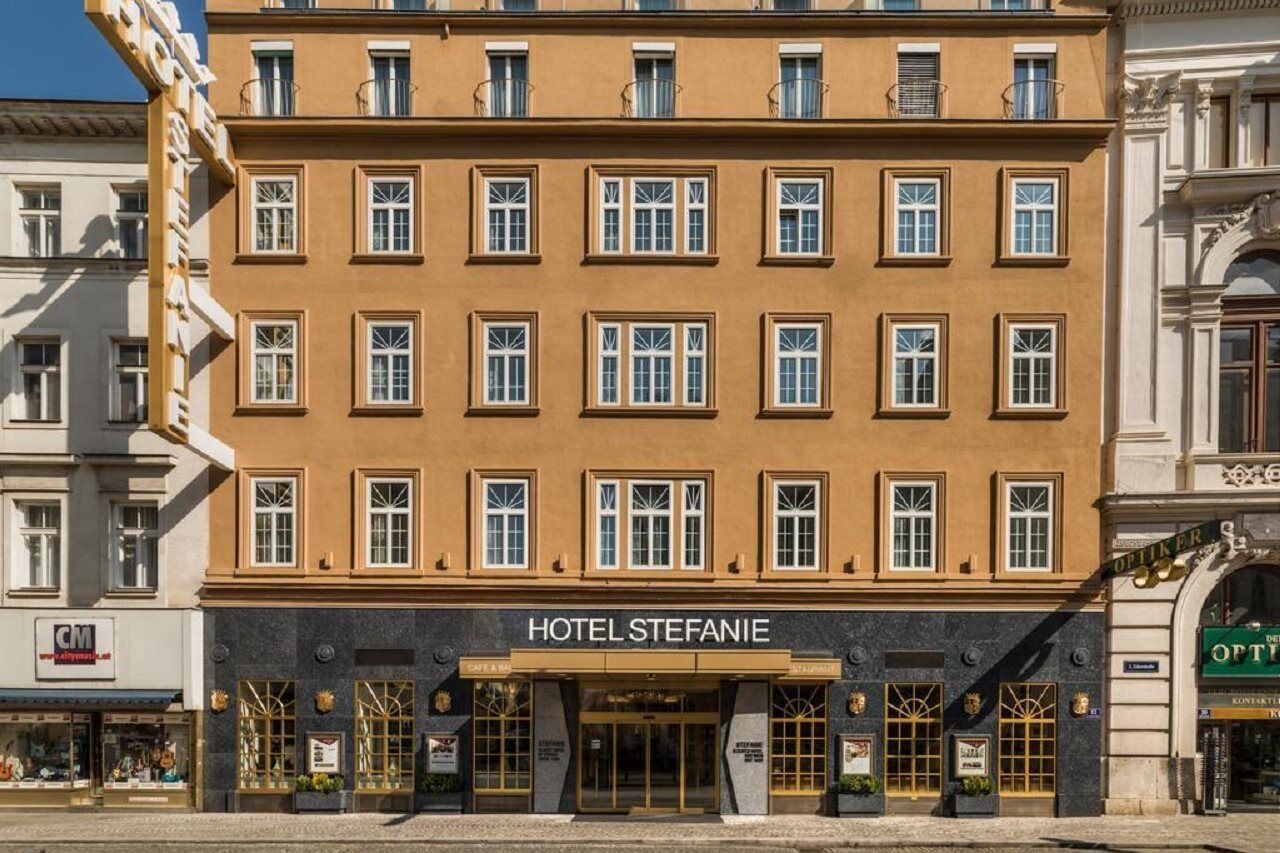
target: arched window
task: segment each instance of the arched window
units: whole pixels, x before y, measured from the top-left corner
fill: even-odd
[[[1201,626],[1229,626],[1255,622],[1267,625],[1280,625],[1280,566],[1260,565],[1242,568],[1223,579],[1208,597],[1201,611],[1200,622]]]
[[[1244,253],[1231,262],[1224,276],[1224,283],[1228,286],[1223,298],[1253,296],[1280,296],[1280,250],[1263,249]]]
[[[1227,286],[1223,299],[1223,314],[1220,335],[1219,412],[1219,450],[1225,453],[1280,452],[1280,251],[1265,249],[1243,253],[1229,265],[1224,278]]]

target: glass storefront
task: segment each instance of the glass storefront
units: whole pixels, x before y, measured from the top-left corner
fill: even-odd
[[[104,787],[108,790],[134,789],[187,788],[190,761],[190,728],[183,714],[121,714],[109,713],[103,715],[101,740],[102,744]]]
[[[75,715],[67,713],[0,713],[0,788],[70,788],[88,787],[90,783],[90,718],[86,715]]]

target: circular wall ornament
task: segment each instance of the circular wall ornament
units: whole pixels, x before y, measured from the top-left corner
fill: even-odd
[[[456,653],[451,647],[445,646],[437,648],[434,652],[433,657],[436,663],[441,664],[445,664],[452,663],[457,657]]]
[[[215,663],[221,663],[226,661],[230,655],[230,651],[228,647],[221,643],[217,643],[210,649],[210,659]]]
[[[321,663],[330,663],[334,658],[336,653],[333,646],[327,643],[316,646],[315,655],[315,659]]]
[[[860,665],[866,662],[869,658],[868,652],[863,648],[859,646],[855,646],[848,652],[847,657],[848,661],[854,665]]]
[[[961,655],[961,659],[964,664],[968,666],[975,666],[982,660],[982,651],[978,648],[974,646],[970,646],[963,651]]]
[[[1075,666],[1080,667],[1087,665],[1090,661],[1091,657],[1089,650],[1084,647],[1077,647],[1071,652],[1070,659]]]

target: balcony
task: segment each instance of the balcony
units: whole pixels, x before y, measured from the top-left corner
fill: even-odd
[[[1059,118],[1059,109],[1065,86],[1061,81],[1044,79],[1015,82],[1003,91],[1004,113],[1005,118],[1017,120],[1050,120]]]
[[[361,116],[372,117],[404,117],[413,115],[412,105],[418,87],[408,80],[383,78],[368,80],[361,84],[357,92],[358,111]]]
[[[1053,11],[1053,0],[257,0],[261,8],[280,13],[304,14],[317,10],[372,10],[383,13],[414,12],[437,14],[484,12],[517,14],[598,13],[616,13],[735,14],[763,12],[781,14],[836,14],[989,13],[994,15],[1024,13],[1048,13]]]
[[[772,87],[768,94],[769,107],[771,117],[785,119],[823,119],[828,84],[822,80],[803,78],[779,82]]]
[[[910,79],[901,81],[890,88],[887,95],[890,117],[908,119],[936,119],[944,116],[945,100],[947,87],[938,80]]]
[[[473,95],[476,116],[498,118],[524,118],[529,116],[529,108],[533,87],[528,81],[512,78],[491,78],[480,83],[476,88]]]
[[[295,108],[298,86],[293,81],[274,78],[255,78],[243,85],[240,94],[240,115],[245,116],[268,117],[287,117],[295,115]]]
[[[632,81],[622,90],[623,117],[667,119],[676,118],[678,111],[678,100],[683,88],[673,80],[649,78]]]

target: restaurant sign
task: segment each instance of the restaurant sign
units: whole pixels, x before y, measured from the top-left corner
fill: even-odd
[[[1229,627],[1202,627],[1201,632],[1201,676],[1207,678],[1271,678],[1280,677],[1280,626],[1233,626]]]

